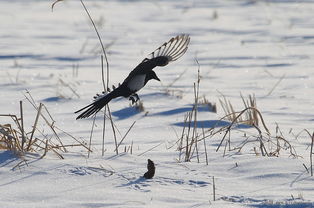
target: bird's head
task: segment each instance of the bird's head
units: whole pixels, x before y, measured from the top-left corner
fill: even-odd
[[[160,81],[160,80],[156,74],[152,69],[148,74],[148,79],[151,80],[149,79],[154,79]]]

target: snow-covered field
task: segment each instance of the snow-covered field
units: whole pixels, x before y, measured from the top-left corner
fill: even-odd
[[[314,207],[314,180],[303,166],[310,167],[310,137],[304,132],[297,136],[304,128],[313,133],[314,113],[314,2],[309,0],[259,0],[182,0],[144,1],[108,0],[84,0],[95,21],[107,51],[110,67],[110,85],[121,83],[131,70],[151,52],[177,34],[190,33],[191,42],[187,53],[176,62],[155,70],[162,82],[151,81],[138,93],[145,108],[142,113],[133,109],[127,99],[116,99],[109,104],[117,130],[117,137],[119,142],[135,120],[135,124],[121,145],[117,156],[110,123],[107,119],[105,142],[105,153],[102,157],[102,135],[103,113],[97,113],[91,147],[93,151],[88,158],[86,149],[82,147],[69,147],[61,160],[51,151],[42,159],[38,159],[42,153],[25,155],[26,163],[20,163],[21,159],[4,150],[0,150],[0,207],[179,207],[259,207],[276,208],[287,207],[297,208]],[[25,129],[30,132],[37,113],[25,97],[30,93],[37,103],[43,102],[55,121],[55,125],[82,141],[89,142],[93,119],[75,120],[76,116],[73,112],[90,103],[93,96],[103,90],[101,77],[100,44],[79,0],[69,0],[57,3],[52,13],[51,8],[53,1],[33,0],[1,0],[0,5],[0,114],[19,114],[19,101],[23,100]],[[216,122],[225,115],[219,101],[223,94],[233,105],[237,112],[244,109],[241,97],[255,94],[257,105],[272,135],[282,135],[275,129],[278,124],[283,137],[294,147],[298,157],[291,157],[288,150],[281,150],[279,157],[268,157],[253,153],[260,148],[257,143],[249,144],[240,152],[228,150],[223,157],[224,147],[215,151],[224,134],[217,134],[206,139],[208,162],[206,166],[203,140],[199,145],[199,164],[195,153],[190,162],[179,161],[179,152],[175,143],[181,135],[185,116],[192,108],[194,101],[193,83],[197,81],[198,67],[196,58],[200,65],[200,96],[217,105],[217,113],[209,112],[203,106],[198,113],[198,134],[214,127]],[[231,146],[236,146],[245,140],[244,135],[259,135],[253,128],[238,128],[231,131]],[[146,171],[147,158],[153,160],[156,165],[155,178],[146,180],[141,177]],[[46,138],[54,135],[40,118],[38,128],[46,129],[44,133]],[[73,139],[63,133],[58,132],[64,144],[76,144]],[[9,118],[0,117],[0,124],[13,123]],[[213,176],[215,180],[215,202],[213,198]],[[37,130],[36,137],[44,138]],[[129,149],[132,144],[132,153],[123,151]]]

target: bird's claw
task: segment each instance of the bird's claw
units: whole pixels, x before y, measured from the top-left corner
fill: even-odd
[[[135,93],[136,94],[131,95],[129,99],[130,100],[132,101],[132,104],[133,106],[136,102],[140,100],[139,96]]]

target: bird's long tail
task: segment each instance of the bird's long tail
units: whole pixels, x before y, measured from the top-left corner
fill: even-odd
[[[76,113],[78,113],[84,110],[86,110],[80,114],[76,119],[88,118],[89,117],[92,115],[97,113],[98,112],[107,104],[114,98],[118,96],[115,96],[116,93],[113,93],[116,91],[113,91],[108,94],[99,96],[96,98],[94,102],[75,112]]]

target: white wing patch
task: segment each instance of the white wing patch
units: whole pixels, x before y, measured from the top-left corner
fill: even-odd
[[[141,75],[136,75],[129,81],[127,86],[132,90],[130,91],[135,91],[135,92],[139,90],[143,87],[144,87],[145,83],[145,79],[146,75],[144,74],[139,74]]]

